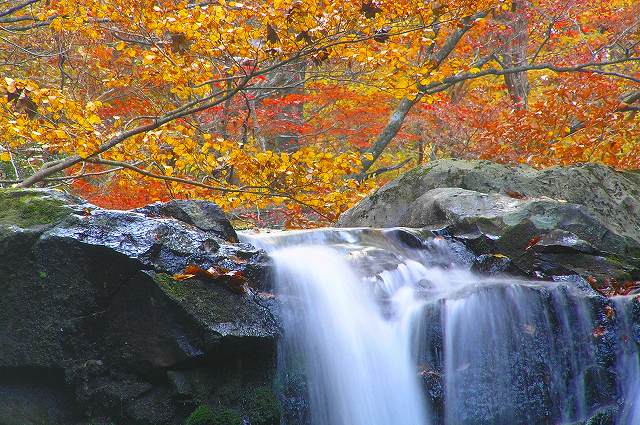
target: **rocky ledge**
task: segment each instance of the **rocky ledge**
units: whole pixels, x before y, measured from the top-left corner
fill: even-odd
[[[0,408],[0,423],[5,425],[136,424],[195,424],[202,423],[269,425],[279,423],[279,404],[271,390],[274,373],[275,343],[279,331],[268,297],[262,298],[259,291],[230,291],[229,276],[173,279],[189,265],[229,271],[229,275],[259,289],[265,284],[269,266],[265,253],[238,241],[235,231],[216,205],[201,201],[176,201],[127,212],[104,210],[55,190],[0,190]]]
[[[579,274],[606,293],[624,292],[640,280],[640,171],[618,171],[600,164],[587,164],[538,170],[525,166],[511,167],[485,161],[438,160],[414,169],[381,188],[341,216],[338,225],[344,227],[372,226],[421,228],[436,231],[462,241],[477,255],[482,257],[478,266],[481,271],[494,271],[501,268],[543,278],[559,275]]]

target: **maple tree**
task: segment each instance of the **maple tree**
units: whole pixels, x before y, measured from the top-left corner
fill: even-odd
[[[639,5],[633,1],[486,0],[333,2],[312,0],[278,0],[257,2],[138,0],[27,0],[0,3],[0,55],[2,72],[0,108],[0,164],[4,186],[65,185],[103,207],[126,208],[175,197],[211,198],[229,211],[250,214],[267,210],[281,211],[288,226],[325,225],[388,178],[429,157],[483,158],[541,166],[598,160],[617,167],[640,168],[639,126],[636,114],[640,97],[638,63],[640,59]]]

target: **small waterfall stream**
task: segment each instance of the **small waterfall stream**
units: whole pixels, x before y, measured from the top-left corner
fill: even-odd
[[[553,282],[527,281],[508,277],[480,276],[469,271],[473,258],[463,247],[439,237],[419,238],[404,229],[324,229],[312,231],[286,232],[243,236],[244,240],[266,250],[274,261],[274,286],[282,305],[283,340],[279,351],[279,380],[284,397],[301,402],[283,423],[321,425],[451,425],[580,424],[594,414],[609,408],[610,421],[595,424],[640,425],[640,367],[637,342],[640,322],[632,323],[633,301],[630,297],[608,301],[577,280],[559,279]]]
[[[622,347],[618,355],[618,372],[622,379],[620,383],[621,392],[624,396],[624,402],[619,419],[619,424],[640,424],[640,362],[638,350],[634,343],[634,332],[637,336],[638,329],[633,330],[633,325],[629,319],[633,314],[632,307],[628,298],[620,297],[615,300],[616,310],[620,316],[619,322],[620,326],[619,341]],[[636,323],[636,328],[640,325]]]

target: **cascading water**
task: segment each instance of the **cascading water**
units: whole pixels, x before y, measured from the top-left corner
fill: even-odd
[[[345,258],[344,251],[314,243],[314,234],[306,233],[305,243],[292,247],[268,248],[275,264],[277,292],[286,300],[283,316],[286,346],[281,350],[283,368],[296,368],[296,363],[303,362],[307,380],[312,424],[353,425],[412,425],[428,423],[424,399],[416,372],[415,359],[411,357],[412,318],[419,317],[415,312],[421,308],[410,286],[403,286],[403,280],[387,276],[386,282],[391,298],[385,312],[377,305],[372,291],[368,291],[360,274]]]
[[[620,297],[615,299],[616,311],[619,316],[619,343],[621,346],[618,356],[618,373],[622,378],[620,383],[621,389],[621,393],[624,394],[624,401],[621,412],[618,419],[618,424],[640,424],[640,361],[638,351],[634,341],[640,332],[640,324],[636,324],[635,329],[630,320],[634,314],[634,306],[627,297]]]
[[[528,281],[505,277],[481,277],[469,271],[473,258],[460,244],[437,237],[421,238],[406,230],[327,229],[314,231],[242,236],[246,240],[269,252],[274,261],[276,291],[281,302],[284,336],[279,353],[280,386],[284,396],[309,403],[286,419],[284,424],[341,425],[452,425],[577,424],[606,407],[610,412],[611,425],[640,425],[640,368],[637,343],[639,321],[632,321],[632,298],[616,299],[612,304],[592,291],[584,282],[559,279],[555,282]]]

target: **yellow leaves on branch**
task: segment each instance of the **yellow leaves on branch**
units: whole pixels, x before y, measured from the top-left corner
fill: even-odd
[[[1,136],[8,145],[15,148],[25,144],[34,143],[45,146],[52,152],[56,152],[86,156],[93,152],[100,142],[100,125],[103,121],[97,113],[104,104],[98,100],[84,104],[68,97],[58,89],[48,88],[42,88],[32,80],[7,78],[0,82],[0,93],[5,93],[0,101],[5,113],[0,114],[0,126],[6,130],[5,134]]]
[[[481,10],[510,8],[504,0],[442,0],[434,1],[394,0],[369,0],[346,2],[310,0],[236,1],[203,2],[142,0],[58,0],[34,4],[34,16],[49,24],[43,44],[53,51],[36,65],[0,81],[1,101],[0,127],[8,130],[0,136],[0,145],[11,150],[35,146],[55,158],[76,154],[83,158],[93,155],[99,146],[118,133],[148,122],[186,103],[229,98],[222,104],[133,137],[101,155],[103,159],[140,164],[141,169],[168,177],[189,179],[230,190],[213,193],[205,188],[189,187],[173,180],[165,183],[173,195],[211,197],[228,209],[251,205],[262,207],[285,202],[287,208],[310,207],[330,221],[369,191],[375,183],[351,178],[361,171],[361,153],[354,147],[335,138],[316,145],[302,141],[295,151],[269,145],[267,136],[251,134],[250,128],[258,128],[258,119],[252,116],[273,79],[279,82],[277,73],[291,73],[290,65],[303,60],[302,79],[317,70],[316,83],[354,74],[354,85],[367,94],[393,97],[416,96],[420,88],[459,72],[479,72],[465,61],[449,60],[444,71],[429,61],[427,50],[442,45],[446,37],[458,28],[460,19]],[[135,171],[127,170],[125,180],[135,190]],[[233,125],[247,131],[240,137],[231,133]],[[234,91],[246,77],[249,82],[236,96]],[[1,151],[0,160],[9,152]]]

